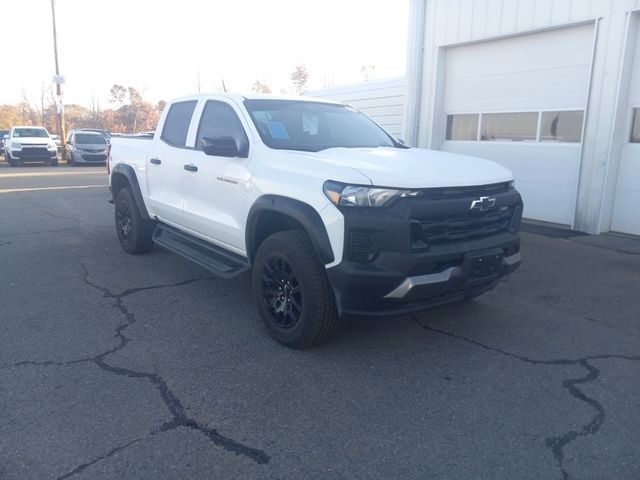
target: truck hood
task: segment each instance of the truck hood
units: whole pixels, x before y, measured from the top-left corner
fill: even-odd
[[[372,185],[399,188],[426,188],[483,185],[513,180],[513,175],[507,168],[488,160],[446,152],[415,148],[407,149],[384,147],[377,148],[333,148],[313,153],[318,159],[331,164],[350,167],[369,178]]]
[[[50,143],[54,143],[52,139],[43,137],[19,137],[17,138],[12,138],[11,141],[17,143],[23,144],[42,145],[46,145]]]

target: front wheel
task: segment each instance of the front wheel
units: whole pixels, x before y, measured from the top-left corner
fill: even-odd
[[[155,224],[151,221],[144,219],[140,213],[130,188],[127,187],[120,190],[116,196],[115,205],[115,221],[118,238],[122,248],[126,252],[132,254],[146,253],[153,248],[152,236]]]
[[[274,234],[263,241],[257,252],[253,268],[253,291],[259,313],[270,335],[279,342],[293,348],[301,349],[310,347],[324,342],[336,332],[338,325],[338,317],[334,296],[324,267],[318,259],[306,234],[301,231],[285,231]]]

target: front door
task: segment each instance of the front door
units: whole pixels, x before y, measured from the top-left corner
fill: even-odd
[[[240,252],[245,252],[244,224],[248,207],[247,194],[249,173],[246,166],[247,158],[206,155],[202,149],[202,138],[232,137],[241,150],[247,147],[249,142],[244,127],[236,109],[232,104],[222,100],[208,100],[204,105],[195,140],[195,148],[188,151],[183,158],[184,218],[183,224],[191,230],[225,245],[233,247]]]

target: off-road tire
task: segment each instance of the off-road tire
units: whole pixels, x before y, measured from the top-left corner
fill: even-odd
[[[123,250],[130,254],[139,254],[149,252],[153,247],[152,235],[155,226],[154,222],[143,218],[139,211],[130,187],[127,187],[120,190],[116,196],[115,205],[115,220],[116,230],[120,244]]]
[[[317,345],[329,339],[337,330],[339,323],[335,300],[325,269],[316,254],[305,232],[296,230],[275,233],[264,240],[258,249],[252,271],[254,297],[260,315],[270,335],[279,342],[291,348],[302,349]],[[283,306],[282,300],[275,299],[281,293],[279,286],[283,289],[289,288],[290,302],[299,304],[299,309],[289,311],[291,318],[298,317],[291,325],[286,325],[283,317],[287,312],[276,312],[276,302],[279,308]],[[288,265],[290,269],[289,286],[286,281],[273,281],[274,264]]]

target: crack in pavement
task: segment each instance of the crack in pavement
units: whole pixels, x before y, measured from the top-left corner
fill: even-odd
[[[604,354],[588,356],[583,358],[573,359],[538,360],[487,345],[472,339],[443,330],[421,322],[414,313],[411,317],[422,329],[463,341],[484,349],[533,365],[574,366],[578,365],[586,369],[588,373],[582,377],[563,380],[562,386],[568,390],[571,396],[585,403],[595,410],[595,413],[587,424],[583,425],[579,430],[572,430],[554,437],[548,437],[545,441],[545,445],[552,453],[564,480],[568,480],[571,476],[564,468],[564,447],[579,437],[596,434],[604,422],[605,418],[605,410],[602,404],[596,400],[588,396],[577,387],[577,385],[593,382],[599,377],[600,371],[588,361],[594,360],[619,359],[633,361],[640,361],[640,356],[632,356],[616,354]]]
[[[90,274],[85,264],[80,262],[83,272],[82,280],[86,285],[101,292],[104,298],[109,298],[115,300],[115,306],[126,320],[115,329],[118,345],[93,357],[83,358],[64,362],[46,361],[22,361],[9,365],[1,366],[0,370],[24,366],[64,366],[83,363],[93,363],[101,369],[115,375],[148,380],[156,387],[164,404],[173,418],[149,434],[170,431],[180,427],[188,428],[199,432],[215,445],[222,448],[226,451],[249,458],[258,464],[268,464],[271,458],[266,452],[246,445],[223,435],[216,430],[205,425],[188,416],[180,399],[172,392],[167,383],[160,375],[111,365],[105,361],[106,357],[122,349],[131,341],[123,332],[137,321],[135,316],[124,303],[123,298],[142,291],[187,285],[198,281],[215,280],[217,277],[199,277],[170,284],[162,284],[128,289],[120,293],[113,293],[110,289],[101,286],[90,280]],[[58,480],[65,479],[80,472],[90,466],[109,457],[135,443],[142,441],[143,437],[114,448],[106,454],[79,466],[70,472],[58,478]]]
[[[136,443],[140,442],[144,438],[139,438],[114,448],[110,451],[104,455],[98,457],[89,462],[84,463],[75,468],[71,471],[56,478],[56,480],[63,480],[82,472],[82,471],[98,462],[106,459]]]
[[[170,285],[163,285],[152,287],[144,287],[126,290],[120,294],[115,294],[105,287],[98,285],[90,280],[90,275],[85,264],[81,263],[83,270],[83,280],[85,284],[101,292],[105,298],[111,298],[115,300],[115,306],[125,318],[125,322],[116,328],[116,337],[120,340],[119,345],[94,357],[92,361],[100,368],[110,373],[131,378],[144,378],[151,382],[158,390],[163,402],[172,416],[172,420],[160,427],[160,431],[168,431],[180,427],[190,428],[204,434],[211,442],[227,451],[244,456],[259,464],[267,464],[270,460],[270,456],[265,452],[259,449],[251,447],[221,434],[215,429],[198,422],[187,414],[184,407],[178,397],[173,393],[164,379],[156,373],[142,372],[122,367],[117,367],[106,363],[105,358],[123,348],[129,343],[130,339],[123,334],[124,330],[136,322],[135,315],[128,309],[124,303],[123,297],[144,290],[189,284],[204,279],[200,278],[185,281]]]
[[[46,361],[21,361],[13,364],[0,366],[0,370],[24,366],[63,366],[76,364],[90,362],[94,359],[92,358],[82,358],[78,359],[64,362]]]
[[[74,224],[76,228],[80,228],[80,223],[79,219],[75,216],[70,217],[54,213],[48,210],[47,205],[43,205],[39,203],[29,195],[23,195],[22,198],[23,202],[29,204],[35,208],[51,218],[58,220],[63,220],[68,221]]]
[[[143,291],[153,290],[163,288],[175,287],[187,285],[198,281],[211,280],[216,280],[218,277],[198,277],[196,278],[190,279],[170,284],[165,284],[134,288],[128,289],[118,294],[114,294],[114,297],[121,298]]]

